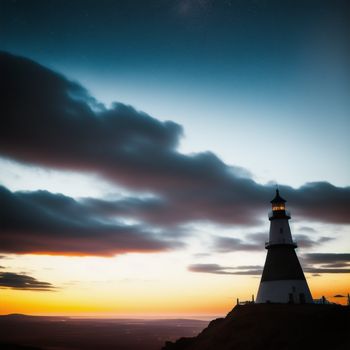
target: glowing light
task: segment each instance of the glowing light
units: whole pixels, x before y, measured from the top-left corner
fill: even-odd
[[[285,210],[285,205],[282,203],[277,203],[279,204],[275,204],[272,206],[272,210],[275,211]]]

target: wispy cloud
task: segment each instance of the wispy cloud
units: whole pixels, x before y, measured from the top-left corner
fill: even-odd
[[[304,267],[304,272],[314,273],[319,274],[323,274],[327,273],[332,274],[350,273],[350,268],[331,268],[313,267],[306,267],[308,266]]]
[[[259,243],[255,242],[246,242],[240,239],[231,237],[217,237],[215,238],[214,239],[213,250],[216,252],[222,253],[226,253],[238,251],[260,251],[263,249],[263,245]]]
[[[228,253],[238,251],[252,251],[250,252],[258,251],[262,251],[264,244],[268,239],[268,233],[251,233],[246,235],[245,240],[240,239],[232,237],[226,237],[220,236],[214,237],[213,241],[212,250],[216,252],[223,253]],[[311,239],[309,236],[298,234],[294,236],[300,248],[306,249],[315,247],[321,245],[334,239],[334,238],[322,236],[321,238]]]
[[[350,254],[348,253],[308,253],[310,254],[305,254],[304,257],[309,263],[319,264],[336,263],[350,263]]]
[[[237,266],[235,267],[223,266],[216,264],[193,264],[188,266],[188,270],[192,272],[206,273],[226,275],[262,275],[262,266],[257,265],[249,266]]]
[[[333,274],[350,273],[350,268],[339,268],[342,267],[347,267],[350,260],[350,254],[322,253],[312,253],[308,254],[305,254],[303,258],[304,266],[303,268],[304,272],[312,273],[315,277],[325,273]],[[263,266],[257,265],[226,266],[210,263],[211,264],[201,263],[196,264],[192,264],[188,266],[188,270],[192,272],[217,274],[228,275],[262,275]],[[339,267],[333,267],[329,266],[325,267],[321,266],[315,266],[316,264],[320,264],[332,261],[339,263]]]
[[[0,288],[6,288],[19,290],[42,291],[53,291],[57,288],[50,283],[41,281],[40,281],[33,277],[29,276],[25,274],[21,274],[10,272],[0,272]]]
[[[307,254],[303,255],[304,266],[305,264],[304,271],[307,272],[316,274],[329,273],[335,274],[344,273],[350,273],[350,254],[346,253],[311,253]]]

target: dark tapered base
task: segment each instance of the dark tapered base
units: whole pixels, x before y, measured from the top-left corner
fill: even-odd
[[[273,245],[269,247],[261,280],[257,296],[256,303],[312,303],[312,297],[309,289],[302,269],[294,249],[293,245]]]

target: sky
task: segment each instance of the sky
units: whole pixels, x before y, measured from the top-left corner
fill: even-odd
[[[345,304],[350,285],[350,163],[349,159],[350,139],[349,8],[347,1],[199,0],[101,1],[14,1],[0,0],[0,99],[1,105],[0,160],[1,237],[0,252],[0,313],[54,314],[111,317],[131,316],[156,317],[180,315],[201,317],[226,314],[238,298],[248,301],[257,290],[266,253],[264,246],[269,230],[268,211],[277,183],[292,215],[291,226],[293,236],[300,243],[297,251],[314,298],[324,295],[330,300]]]

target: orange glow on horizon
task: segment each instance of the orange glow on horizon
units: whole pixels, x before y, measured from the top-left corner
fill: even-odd
[[[146,287],[143,291],[127,288],[119,293],[115,290],[109,290],[94,288],[90,290],[78,289],[60,290],[47,292],[0,289],[1,299],[0,314],[18,313],[36,315],[52,315],[63,316],[111,318],[134,317],[145,317],[149,318],[179,316],[188,317],[192,315],[213,317],[226,315],[236,304],[236,297],[242,301],[251,300],[251,295],[256,294],[256,290],[243,288],[239,293],[235,287],[221,285],[217,276],[209,276],[207,281],[218,282],[218,290],[209,285],[207,291],[200,286],[201,282],[189,288],[181,288],[174,290],[174,286],[160,286],[156,289]],[[319,299],[324,295],[328,301],[344,305],[347,303],[348,283],[347,274],[337,274],[336,276],[330,275],[307,278],[314,299]],[[241,280],[252,288],[258,284],[259,279],[243,279]],[[342,294],[343,298],[334,298],[334,294]]]

